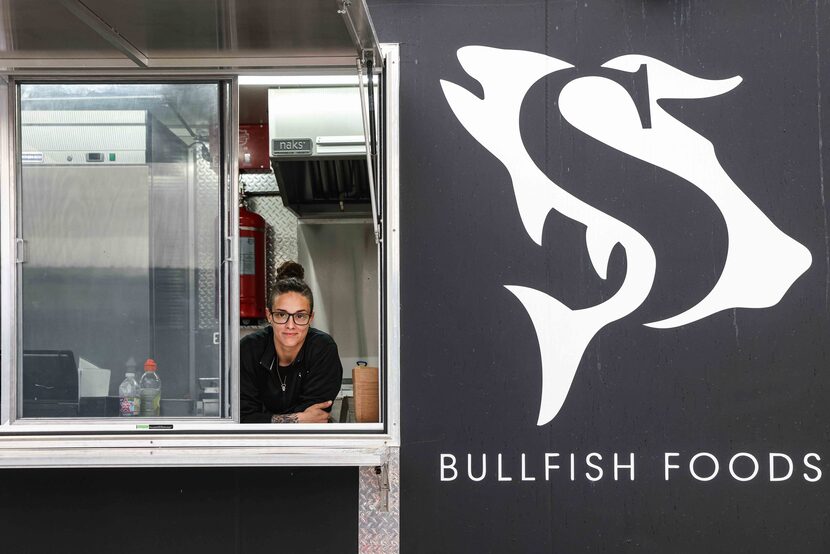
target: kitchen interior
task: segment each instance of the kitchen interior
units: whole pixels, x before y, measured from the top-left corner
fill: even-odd
[[[22,334],[18,418],[118,418],[122,407],[119,389],[128,372],[136,379],[150,371],[161,377],[162,389],[158,412],[137,415],[165,418],[230,418],[233,401],[224,359],[228,336],[224,261],[229,255],[221,220],[228,211],[223,182],[223,105],[229,92],[224,81],[187,81],[156,83],[20,83],[19,92],[21,158],[19,196],[22,262],[19,271]],[[315,298],[314,326],[334,336],[344,369],[344,381],[332,412],[333,422],[379,422],[379,262],[376,223],[381,204],[376,168],[368,167],[366,131],[379,112],[375,94],[361,94],[358,77],[354,72],[325,75],[239,76],[239,307],[240,337],[265,325],[266,294],[280,262],[294,259],[303,265]],[[366,366],[369,380],[357,384],[363,398],[356,402],[351,368]]]
[[[239,167],[241,218],[251,213],[263,219],[265,229],[266,291],[274,282],[278,265],[287,260],[297,260],[306,270],[305,278],[315,295],[314,326],[330,334],[337,343],[344,371],[343,385],[331,411],[334,422],[378,422],[379,312],[378,246],[374,229],[371,181],[367,167],[365,130],[368,126],[367,95],[362,99],[357,74],[333,75],[267,76],[239,77]],[[244,275],[240,275],[242,336],[264,323],[264,307],[248,301]],[[355,402],[352,369],[358,367],[362,380],[358,384],[362,398]]]

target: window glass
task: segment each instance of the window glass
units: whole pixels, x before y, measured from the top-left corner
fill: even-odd
[[[18,367],[18,417],[117,417],[137,409],[139,417],[224,417],[221,330],[222,189],[220,84],[214,83],[147,84],[20,84],[20,129],[19,234],[23,239],[20,272],[20,363]],[[154,392],[153,381],[160,381],[161,395]],[[127,374],[132,372],[138,392]]]

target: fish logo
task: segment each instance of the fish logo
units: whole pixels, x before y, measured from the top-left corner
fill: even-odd
[[[541,352],[542,386],[538,425],[545,425],[555,418],[562,407],[588,344],[605,326],[633,312],[645,301],[653,286],[657,263],[653,248],[637,230],[577,198],[554,183],[532,160],[522,141],[519,122],[522,103],[531,86],[548,74],[574,67],[565,61],[539,53],[467,45],[456,53],[463,69],[483,86],[483,99],[455,83],[441,80],[442,89],[452,111],[464,128],[508,169],[524,230],[541,247],[544,222],[552,209],[585,226],[585,245],[595,272],[605,280],[612,249],[619,243],[625,251],[627,270],[622,284],[616,293],[603,303],[577,310],[540,290],[513,284],[504,285],[523,305],[534,326]],[[657,59],[641,55],[624,55],[606,62],[602,67],[634,74],[646,65],[651,124],[645,128],[630,93],[615,81],[601,76],[580,76],[567,83],[559,93],[558,104],[561,114],[574,128],[623,153],[669,171],[697,187],[713,201],[723,215],[728,235],[728,250],[723,271],[711,291],[700,302],[680,314],[644,325],[658,329],[677,328],[730,308],[768,308],[778,303],[797,279],[810,267],[813,258],[807,248],[778,229],[735,183],[719,163],[713,143],[660,108],[659,99],[696,99],[723,95],[741,84],[740,76],[722,80],[699,79]]]

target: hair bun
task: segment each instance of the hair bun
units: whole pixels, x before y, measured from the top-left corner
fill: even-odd
[[[278,267],[276,276],[278,281],[289,278],[296,278],[302,280],[304,279],[304,269],[302,265],[296,262],[290,260],[284,262]]]

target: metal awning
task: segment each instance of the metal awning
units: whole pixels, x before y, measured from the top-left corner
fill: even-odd
[[[132,68],[165,69],[219,68],[230,69],[292,67],[355,66],[355,58],[372,56],[375,67],[383,65],[377,38],[364,0],[0,0],[0,71],[55,68],[70,69]]]

